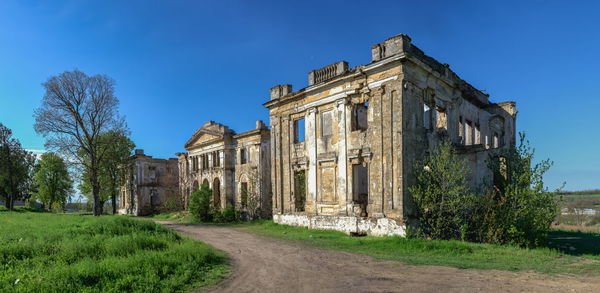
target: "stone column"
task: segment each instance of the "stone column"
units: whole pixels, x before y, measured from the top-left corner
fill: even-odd
[[[368,125],[369,129],[367,137],[369,141],[373,155],[369,165],[369,200],[367,209],[370,217],[379,217],[383,216],[383,210],[384,202],[383,193],[385,182],[384,183],[383,146],[383,116],[384,108],[383,102],[384,88],[378,87],[371,90],[369,104],[369,118]]]
[[[346,98],[342,98],[335,102],[335,116],[338,120],[338,147],[337,151],[338,155],[337,168],[337,189],[336,191],[340,207],[344,207],[344,211],[339,211],[348,214],[347,207],[348,198],[347,155],[347,126],[346,115],[348,102]]]
[[[308,110],[308,114],[305,120],[305,145],[307,150],[309,163],[308,168],[308,176],[307,180],[308,184],[308,193],[309,197],[312,201],[316,203],[317,197],[317,141],[316,129],[317,109],[313,107]],[[315,210],[316,212],[316,205]]]
[[[277,157],[279,154],[278,147],[279,141],[279,132],[278,117],[272,116],[270,117],[271,129],[271,145],[270,143],[271,150],[270,154],[271,164],[271,173],[272,195],[272,204],[273,214],[281,214],[279,197],[280,191],[279,185],[280,179],[278,174],[280,167],[278,163]]]

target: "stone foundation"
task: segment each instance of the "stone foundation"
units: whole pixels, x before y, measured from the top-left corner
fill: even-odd
[[[374,236],[405,236],[405,225],[396,220],[388,218],[366,218],[350,216],[333,216],[311,215],[276,214],[272,216],[275,223],[289,225],[307,227],[311,229],[334,230],[341,231],[349,234],[364,234]]]

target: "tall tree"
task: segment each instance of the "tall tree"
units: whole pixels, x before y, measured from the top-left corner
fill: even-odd
[[[55,153],[50,152],[42,154],[42,155],[35,169],[33,180],[37,190],[33,195],[38,200],[43,203],[46,208],[51,209],[57,206],[63,209],[71,194],[73,184],[66,165],[63,159]]]
[[[101,143],[101,150],[104,154],[103,160],[100,162],[99,181],[101,187],[99,197],[100,206],[104,206],[107,201],[111,201],[113,214],[116,214],[116,199],[120,188],[125,182],[125,178],[131,162],[133,149],[135,148],[135,144],[127,136],[124,132],[109,131],[102,134],[100,138],[101,142],[111,142],[109,143]],[[87,196],[91,195],[91,185],[87,178],[90,177],[85,175],[79,187],[80,192]],[[84,174],[88,173],[84,169]]]
[[[4,199],[7,209],[12,210],[14,206],[14,201],[18,199],[23,198],[28,194],[29,185],[31,173],[35,160],[35,156],[30,152],[22,148],[20,142],[16,139],[12,137],[12,131],[0,122],[0,198]]]
[[[113,214],[116,214],[116,198],[121,185],[125,182],[125,177],[127,173],[128,167],[131,161],[131,157],[135,144],[122,132],[110,131],[101,135],[101,140],[111,142],[102,144],[102,147],[105,154],[104,158],[100,163],[101,167],[100,172],[100,179],[102,188],[102,192],[106,192],[112,203],[112,210]]]
[[[126,127],[124,120],[118,113],[118,100],[114,93],[114,80],[105,75],[97,75],[89,76],[78,70],[73,71],[66,71],[56,76],[51,77],[43,84],[45,91],[41,106],[35,111],[35,131],[47,138],[46,146],[57,151],[83,167],[90,183],[94,204],[94,215],[99,216],[103,210],[99,200],[101,187],[99,178],[100,164],[106,154],[102,145],[113,143],[110,141],[101,139],[101,134],[108,131],[124,131]]]

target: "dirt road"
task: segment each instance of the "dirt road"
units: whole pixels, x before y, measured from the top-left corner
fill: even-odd
[[[600,292],[600,279],[548,275],[529,272],[515,273],[511,272],[488,270],[459,269],[439,266],[414,266],[392,261],[379,261],[364,255],[319,249],[300,243],[263,237],[246,232],[240,228],[196,225],[173,224],[165,221],[157,221],[165,226],[172,228],[187,236],[200,240],[228,253],[232,257],[233,269],[232,275],[219,285],[207,290],[211,292],[342,292],[346,293],[353,292]]]

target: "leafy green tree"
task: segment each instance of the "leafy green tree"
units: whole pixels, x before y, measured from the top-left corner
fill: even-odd
[[[41,105],[35,112],[35,131],[47,138],[46,147],[55,150],[83,168],[89,184],[94,204],[94,215],[100,215],[103,207],[100,202],[100,179],[101,163],[104,159],[103,144],[113,143],[101,138],[102,134],[108,131],[124,131],[126,127],[124,119],[118,113],[118,100],[114,93],[114,80],[105,75],[97,75],[89,76],[78,70],[66,71],[56,76],[52,76],[43,84],[45,91]]]
[[[59,208],[63,208],[70,197],[73,183],[71,179],[66,165],[63,159],[55,153],[49,152],[42,155],[35,168],[35,172],[33,178],[34,183],[36,187],[36,191],[33,195],[35,199],[39,200],[48,209]]]
[[[106,193],[106,196],[111,199],[112,207],[112,213],[116,215],[117,201],[117,195],[122,184],[124,184],[129,166],[131,162],[131,156],[135,146],[132,140],[126,136],[124,132],[109,131],[101,135],[101,141],[107,141],[101,144],[101,150],[104,154],[103,159],[100,163],[100,177],[101,193]]]
[[[444,141],[431,151],[424,159],[415,165],[416,183],[409,188],[415,205],[418,221],[418,227],[416,231],[416,236],[435,239],[464,239],[468,238],[467,232],[471,230],[473,210],[477,202],[477,196],[469,190],[467,180],[468,169],[465,161],[456,154],[450,142]]]
[[[202,221],[207,222],[212,220],[211,205],[211,201],[212,191],[207,184],[202,184],[199,190],[194,191],[190,196],[188,208],[190,213],[198,220]]]
[[[100,135],[100,149],[103,159],[99,162],[100,166],[98,173],[98,178],[100,186],[99,198],[99,202],[102,207],[110,199],[112,206],[112,213],[116,215],[117,197],[120,188],[124,183],[126,179],[128,169],[131,163],[131,156],[135,145],[131,139],[122,131],[109,131]],[[82,194],[86,194],[91,200],[91,183],[88,179],[87,172],[89,171],[85,168],[83,179],[79,187]]]
[[[26,198],[28,196],[31,180],[31,174],[35,161],[35,156],[30,152],[22,148],[20,142],[16,139],[12,137],[12,131],[0,122],[0,198],[4,200],[7,210],[13,210],[15,200]]]
[[[534,150],[526,139],[524,133],[520,133],[520,141],[519,146],[513,147],[489,159],[489,166],[494,174],[494,188],[485,198],[482,214],[482,241],[501,244],[511,244],[529,247],[542,244],[547,238],[547,234],[552,223],[558,214],[558,205],[553,193],[544,186],[543,176],[553,164],[548,158],[534,165]]]

